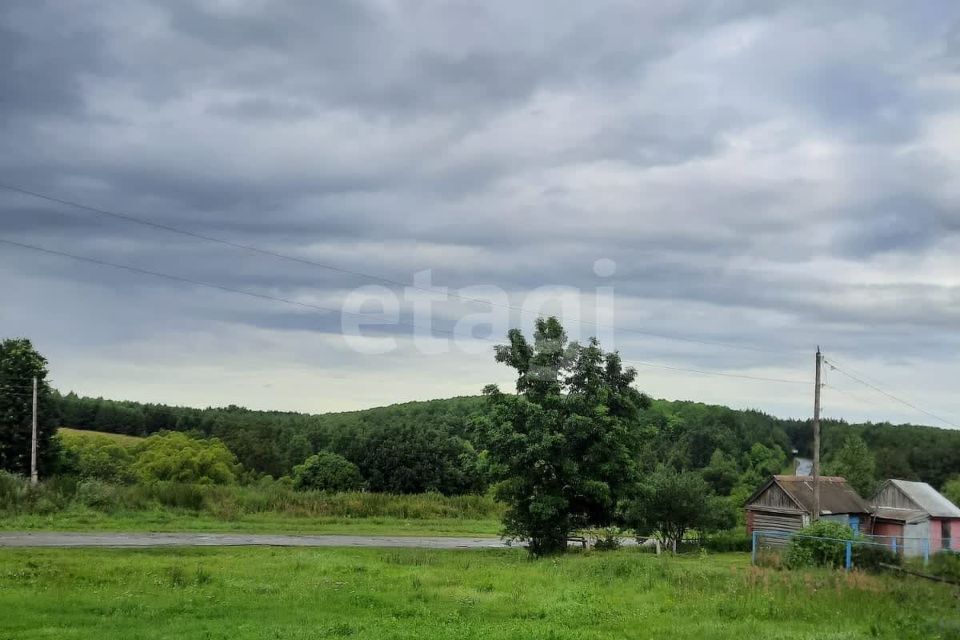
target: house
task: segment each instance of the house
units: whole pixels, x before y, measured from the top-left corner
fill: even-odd
[[[748,534],[758,531],[769,531],[783,533],[796,532],[810,524],[813,518],[814,506],[813,476],[799,476],[776,475],[763,484],[746,502],[745,507]],[[870,529],[870,507],[847,483],[845,479],[839,477],[820,476],[820,519],[837,521],[850,526],[855,530]]]
[[[891,479],[884,482],[871,500],[875,521],[873,535],[889,537],[890,543],[898,545],[906,556],[918,556],[946,549],[960,551],[960,509],[927,483]]]

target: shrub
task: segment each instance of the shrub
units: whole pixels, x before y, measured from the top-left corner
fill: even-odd
[[[736,529],[721,532],[711,535],[704,541],[703,545],[707,550],[715,552],[750,552],[752,548],[752,541],[751,536],[747,535],[745,531],[741,529]]]
[[[948,551],[941,551],[931,556],[928,564],[925,569],[927,573],[960,583],[960,554]]]
[[[873,571],[882,569],[881,564],[896,565],[901,564],[901,560],[898,554],[888,547],[880,544],[854,544],[852,551],[852,558],[853,566],[859,569],[869,570]]]
[[[357,490],[361,488],[363,481],[357,466],[341,456],[331,452],[323,451],[306,459],[304,463],[294,468],[294,487],[298,490],[314,490],[336,492]]]
[[[600,551],[610,551],[620,549],[622,545],[623,535],[623,531],[617,527],[606,527],[596,532],[597,535],[593,544],[593,549]]]
[[[107,510],[116,506],[118,502],[118,495],[117,487],[98,480],[86,480],[79,483],[76,490],[76,501],[82,505],[96,509]]]
[[[165,482],[215,484],[234,484],[241,469],[234,454],[217,438],[205,439],[193,438],[183,433],[175,432],[152,435],[135,448],[136,459],[132,467],[133,472],[142,483]]]
[[[819,520],[800,531],[797,537],[793,538],[785,558],[786,565],[790,568],[799,568],[805,566],[823,566],[842,567],[845,563],[846,546],[844,541],[854,539],[854,531],[846,525],[825,520]]]
[[[61,433],[59,437],[61,444],[61,461],[64,472],[77,475],[81,479],[91,479],[112,482],[128,482],[134,479],[132,470],[133,456],[129,447],[124,446],[109,437],[90,435],[81,435]]]

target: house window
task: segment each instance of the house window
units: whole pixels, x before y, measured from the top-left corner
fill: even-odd
[[[951,536],[950,521],[948,520],[941,521],[941,526],[942,548],[945,549],[949,549],[952,547],[951,540]]]

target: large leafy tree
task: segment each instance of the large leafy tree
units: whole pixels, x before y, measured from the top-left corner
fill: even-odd
[[[52,438],[56,428],[49,386],[46,381],[47,373],[47,360],[35,350],[29,339],[4,339],[0,344],[0,469],[26,475],[30,474],[32,419],[32,378],[38,378],[38,468],[41,475],[49,472],[58,457]]]
[[[861,496],[870,497],[876,488],[876,461],[863,439],[855,435],[850,435],[845,440],[843,445],[829,461],[825,466],[827,473],[844,477],[847,481]]]
[[[493,385],[484,390],[490,409],[474,423],[500,481],[497,494],[508,506],[504,521],[504,535],[529,542],[530,552],[539,555],[564,551],[570,531],[583,526],[608,524],[614,518],[616,504],[638,477],[634,460],[639,444],[638,414],[650,401],[631,386],[636,372],[623,366],[617,353],[605,353],[594,338],[586,346],[570,342],[557,318],[537,320],[532,345],[518,329],[508,333],[509,344],[496,347],[496,360],[517,370],[517,395],[505,394]]]

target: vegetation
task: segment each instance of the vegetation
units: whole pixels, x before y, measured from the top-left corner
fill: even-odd
[[[784,572],[750,568],[745,555],[666,558],[625,550],[599,554],[574,554],[547,562],[531,562],[517,550],[475,551],[226,548],[182,550],[0,550],[0,606],[4,636],[26,640],[55,637],[76,640],[126,638],[200,638],[237,640],[271,638],[429,638],[437,640],[475,638],[669,638],[699,640],[738,637],[793,639],[874,637],[901,640],[959,637],[960,629],[952,588],[922,580],[815,570]]]
[[[667,468],[661,468],[640,484],[634,497],[625,501],[622,507],[624,522],[634,530],[638,536],[654,535],[662,542],[676,549],[689,530],[695,529],[702,533],[710,533],[733,528],[736,521],[736,514],[729,504],[712,495],[708,484],[699,474],[691,472],[680,472]]]
[[[358,467],[341,456],[328,452],[322,452],[308,458],[303,464],[294,468],[293,486],[299,490],[312,490],[332,492],[356,491],[362,487],[363,482]]]
[[[882,564],[891,565],[901,564],[898,555],[885,545],[875,543],[858,535],[847,525],[826,520],[820,520],[801,530],[800,535],[792,539],[784,559],[785,566],[792,569],[816,566],[835,568],[845,567],[848,540],[850,544],[852,566],[860,570],[879,570]]]
[[[448,494],[462,493],[464,485],[480,491],[489,482],[478,434],[470,429],[471,417],[489,412],[488,399],[477,396],[401,404],[361,411],[316,415],[253,411],[235,407],[200,409],[86,398],[51,391],[44,426],[57,425],[140,436],[167,430],[218,438],[235,454],[245,470],[278,478],[289,474],[309,456],[325,450],[340,454],[358,466],[367,482],[374,473],[385,491],[408,491],[438,490]],[[811,429],[809,421],[779,419],[757,411],[743,411],[693,402],[654,400],[638,416],[639,429],[644,439],[639,461],[644,474],[654,471],[661,463],[679,470],[699,470],[722,474],[708,481],[718,494],[746,498],[766,474],[783,472],[793,448],[806,458],[811,456]],[[890,478],[924,481],[939,489],[960,470],[960,431],[910,425],[856,424],[827,420],[823,421],[823,453],[825,464],[830,463],[850,436],[861,438],[875,459],[874,481]],[[412,459],[424,473],[406,475],[428,477],[431,487],[391,481],[392,467],[376,456],[375,449],[382,445],[403,444],[408,434],[420,432],[432,443],[431,454]],[[452,479],[452,486],[439,486]],[[764,447],[754,453],[754,444]]]
[[[862,496],[871,497],[877,486],[876,463],[873,455],[862,438],[851,434],[845,440],[843,445],[827,462],[825,470],[829,474],[844,477],[850,485],[854,489]]]
[[[587,345],[570,344],[557,319],[537,320],[533,344],[529,344],[519,329],[509,332],[510,344],[496,347],[496,359],[517,370],[517,396],[503,394],[494,385],[484,390],[489,403],[489,412],[474,423],[500,481],[497,494],[508,506],[504,521],[504,535],[529,542],[529,552],[538,555],[565,551],[570,531],[589,526],[605,526],[613,521],[618,500],[624,497],[636,478],[635,454],[639,449],[637,418],[647,399],[631,387],[636,371],[622,367],[618,354],[604,353],[594,339]]]
[[[46,475],[52,471],[59,455],[53,439],[56,425],[56,408],[53,404],[49,386],[46,381],[47,373],[47,361],[33,347],[29,339],[5,339],[0,344],[0,469],[29,476],[31,469],[32,408],[32,382],[35,377],[38,382],[38,471]]]
[[[181,530],[299,532],[435,533],[441,535],[495,534],[502,507],[490,497],[472,495],[448,497],[437,494],[403,495],[352,492],[332,494],[318,491],[297,491],[284,482],[268,481],[246,486],[158,482],[121,485],[94,480],[53,479],[33,487],[22,477],[0,471],[0,527],[11,530],[22,529]]]

